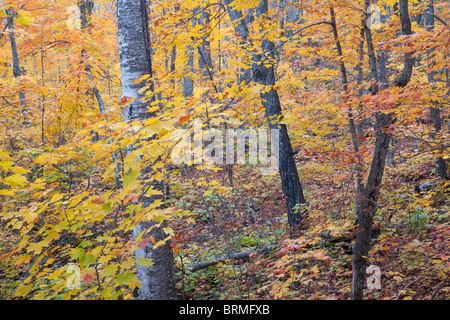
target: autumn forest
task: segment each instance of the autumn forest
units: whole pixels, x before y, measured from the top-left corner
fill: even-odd
[[[450,296],[450,2],[443,0],[214,0],[2,0],[0,4],[0,300],[448,300]]]

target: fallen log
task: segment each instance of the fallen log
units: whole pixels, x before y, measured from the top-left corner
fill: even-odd
[[[250,250],[242,252],[229,253],[231,254],[227,255],[229,256],[216,258],[209,261],[202,262],[188,266],[189,272],[195,272],[202,269],[221,263],[231,260],[236,260],[249,258],[252,253],[259,254],[267,254],[281,247],[280,243],[278,245],[272,245],[264,247],[260,249]]]

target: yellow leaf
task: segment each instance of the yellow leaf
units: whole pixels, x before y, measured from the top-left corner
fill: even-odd
[[[64,194],[58,193],[57,193],[51,198],[50,202],[55,202],[63,198],[64,196]]]
[[[41,250],[46,246],[45,243],[41,242],[37,242],[39,243],[31,243],[27,249],[27,252],[31,253],[32,252],[37,253],[41,253]]]
[[[17,295],[15,296],[20,296],[24,297],[31,291],[32,287],[31,283],[30,285],[22,286],[17,289],[15,293]]]
[[[12,196],[16,193],[13,192],[15,191],[9,190],[2,189],[4,190],[0,190],[0,195],[8,196]]]
[[[29,12],[22,10],[18,10],[19,16],[20,17],[16,19],[16,22],[22,25],[27,26],[31,24],[34,20],[33,16]]]
[[[24,212],[22,216],[23,216],[25,222],[30,223],[35,222],[38,216],[38,212],[32,209],[29,209]]]
[[[4,179],[4,181],[8,183],[9,185],[13,187],[18,186],[23,186],[27,181],[26,177],[21,175],[22,174],[14,174]]]
[[[173,236],[175,235],[173,229],[169,227],[167,227],[163,229],[164,233],[169,235]]]
[[[195,224],[195,222],[196,222],[194,218],[190,217],[192,218],[188,218],[187,221],[188,224]]]

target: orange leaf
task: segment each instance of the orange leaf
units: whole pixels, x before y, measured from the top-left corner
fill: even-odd
[[[92,271],[84,271],[86,272],[82,272],[81,276],[83,280],[84,283],[88,284],[92,282],[95,278],[95,273]]]
[[[128,100],[128,97],[124,96],[122,96],[120,100],[119,99],[118,103],[120,106],[126,104]]]
[[[188,121],[190,119],[190,115],[189,114],[181,117],[180,117],[178,121],[181,123]]]
[[[104,204],[105,202],[102,198],[98,197],[96,198],[91,200],[91,203],[96,204]]]

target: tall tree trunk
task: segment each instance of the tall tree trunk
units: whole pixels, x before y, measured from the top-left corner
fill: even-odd
[[[232,8],[231,4],[235,0],[224,0],[225,4],[227,8],[229,16],[234,26],[235,33],[239,36],[239,45],[245,46],[249,36],[249,32],[246,21],[243,16],[241,12]],[[242,69],[239,77],[239,83],[247,82],[251,80],[251,68]]]
[[[92,13],[94,6],[94,2],[91,0],[78,0],[78,6],[80,10],[81,26],[81,27],[84,31],[90,24],[90,17]]]
[[[213,66],[212,58],[211,53],[211,47],[209,39],[206,37],[202,37],[202,43],[199,48],[199,57],[198,61],[200,70],[202,70],[204,78],[212,78]],[[198,19],[198,25],[204,26],[210,23],[210,15],[209,11],[203,10]]]
[[[91,25],[90,22],[94,6],[94,2],[90,0],[83,0],[78,2],[78,6],[79,6],[82,24],[81,25],[82,30],[85,30]],[[96,85],[92,85],[92,90],[96,99],[99,109],[102,115],[106,115],[106,111],[102,96],[99,90]],[[117,160],[117,154],[115,150],[112,155],[113,162],[116,164],[115,171],[116,185],[117,189],[122,189],[122,184],[120,172],[120,166]],[[83,48],[81,54],[81,55],[85,65],[85,70],[87,74],[90,81],[92,81],[93,77],[90,65],[88,59],[87,52]],[[99,140],[98,133],[95,133],[94,140]],[[105,116],[105,121],[108,121]],[[108,142],[111,143],[112,139]]]
[[[16,13],[11,6],[6,12],[9,16],[7,19],[7,27],[10,37],[11,50],[12,54],[13,62],[13,74],[16,79],[22,76],[22,70],[20,66],[19,58],[16,41],[15,35],[14,18]],[[19,95],[21,107],[20,112],[23,118],[23,124],[27,126],[28,125],[27,110],[25,99],[25,95],[23,91],[19,89]]]
[[[363,172],[362,163],[362,157],[360,153],[360,143],[358,138],[362,135],[358,135],[357,128],[355,121],[354,113],[351,107],[349,107],[348,118],[349,116],[349,129],[353,146],[354,151],[357,156],[358,162],[356,166],[357,186],[357,198],[360,199],[362,192],[362,170]],[[330,12],[331,24],[333,35],[335,40],[337,53],[340,60],[339,64],[343,86],[343,94],[345,97],[348,93],[348,82],[347,69],[344,60],[343,52],[341,43],[339,39],[339,35],[337,25],[335,14],[334,6],[330,6]],[[361,78],[362,76],[362,65],[361,67]]]
[[[288,221],[293,235],[300,229],[306,213],[303,207],[306,203],[296,165],[294,155],[286,125],[281,123],[282,119],[282,112],[281,105],[277,91],[273,87],[275,84],[275,69],[274,65],[275,59],[274,51],[275,46],[273,42],[265,39],[262,44],[262,49],[265,54],[255,54],[252,58],[254,62],[252,69],[253,75],[253,79],[259,84],[266,87],[271,86],[270,90],[261,90],[261,99],[269,125],[270,129],[275,129],[279,131],[279,151],[278,164],[283,192],[287,199]],[[230,8],[229,12],[231,20],[235,23],[235,32],[241,34],[243,41],[248,40],[248,28],[244,21],[240,12]],[[256,16],[260,17],[268,13],[268,4],[267,0],[262,0],[256,9]],[[228,6],[232,1],[225,1]],[[266,55],[270,55],[267,60]]]
[[[120,61],[122,76],[123,95],[129,98],[136,98],[125,108],[124,117],[125,121],[132,120],[143,120],[148,118],[152,115],[147,111],[148,105],[141,100],[144,94],[137,92],[144,84],[132,83],[144,75],[152,75],[151,52],[148,22],[147,4],[146,0],[118,0],[117,11]],[[169,242],[155,249],[150,240],[144,249],[135,249],[136,260],[143,258],[152,259],[153,265],[148,267],[137,264],[137,276],[141,284],[137,299],[142,300],[153,299],[157,300],[176,299],[173,265],[174,261]],[[143,238],[153,237],[156,242],[163,240],[165,236],[162,227],[155,227],[156,221],[143,221],[132,231],[135,242],[139,234],[145,233]],[[144,207],[148,207],[156,198],[153,197],[140,197]]]
[[[435,130],[432,133],[432,137],[434,138],[438,135],[441,130],[442,125],[441,124],[440,108],[437,104],[430,107],[430,111],[431,121]],[[428,4],[426,12],[426,27],[429,32],[433,31],[435,26],[434,17],[434,0],[428,0]],[[447,165],[444,159],[440,156],[435,159],[435,164],[436,172],[437,176],[443,179],[447,179]],[[428,78],[428,82],[431,87],[436,83],[435,78],[436,72],[431,70],[427,73]],[[433,68],[434,63],[431,62],[434,53],[434,49],[427,50],[428,68],[429,69]]]
[[[194,68],[194,51],[192,46],[188,44],[187,48],[188,60],[186,70],[184,71],[188,74],[184,76],[183,81],[183,89],[184,97],[187,99],[191,97],[192,97],[194,90],[194,83],[193,78],[192,78],[195,71]]]
[[[387,114],[377,111],[375,115],[376,119],[375,127],[376,137],[375,146],[368,178],[362,196],[361,203],[357,205],[357,210],[358,224],[355,242],[353,250],[352,273],[352,289],[351,296],[353,300],[363,300],[364,284],[366,275],[367,257],[370,249],[372,225],[374,216],[377,210],[377,201],[384,173],[389,146],[392,136],[390,129],[395,120],[392,114]],[[379,74],[380,70],[386,69],[378,66],[374,45],[372,41],[372,33],[367,23],[370,18],[369,12],[370,0],[365,0],[365,7],[366,17],[365,32],[368,49],[371,74],[372,80],[376,80],[372,86],[372,94],[377,94],[380,88],[379,81],[385,78],[384,74]],[[404,65],[401,73],[395,82],[397,86],[403,87],[407,85],[411,78],[414,64],[413,54],[409,52],[404,54]],[[408,7],[408,0],[400,0],[400,14],[402,35],[411,35],[412,33]],[[386,59],[381,60],[382,64]],[[382,88],[386,87],[382,83]]]
[[[80,12],[81,24],[81,28],[84,32],[90,25],[90,22],[94,4],[93,0],[78,0],[78,5]],[[92,90],[96,99],[101,113],[105,115],[105,107],[100,92],[97,87],[93,84]],[[88,59],[87,52],[82,48],[82,58],[84,62],[86,72],[90,81],[94,80],[93,79],[91,68],[87,60]]]

